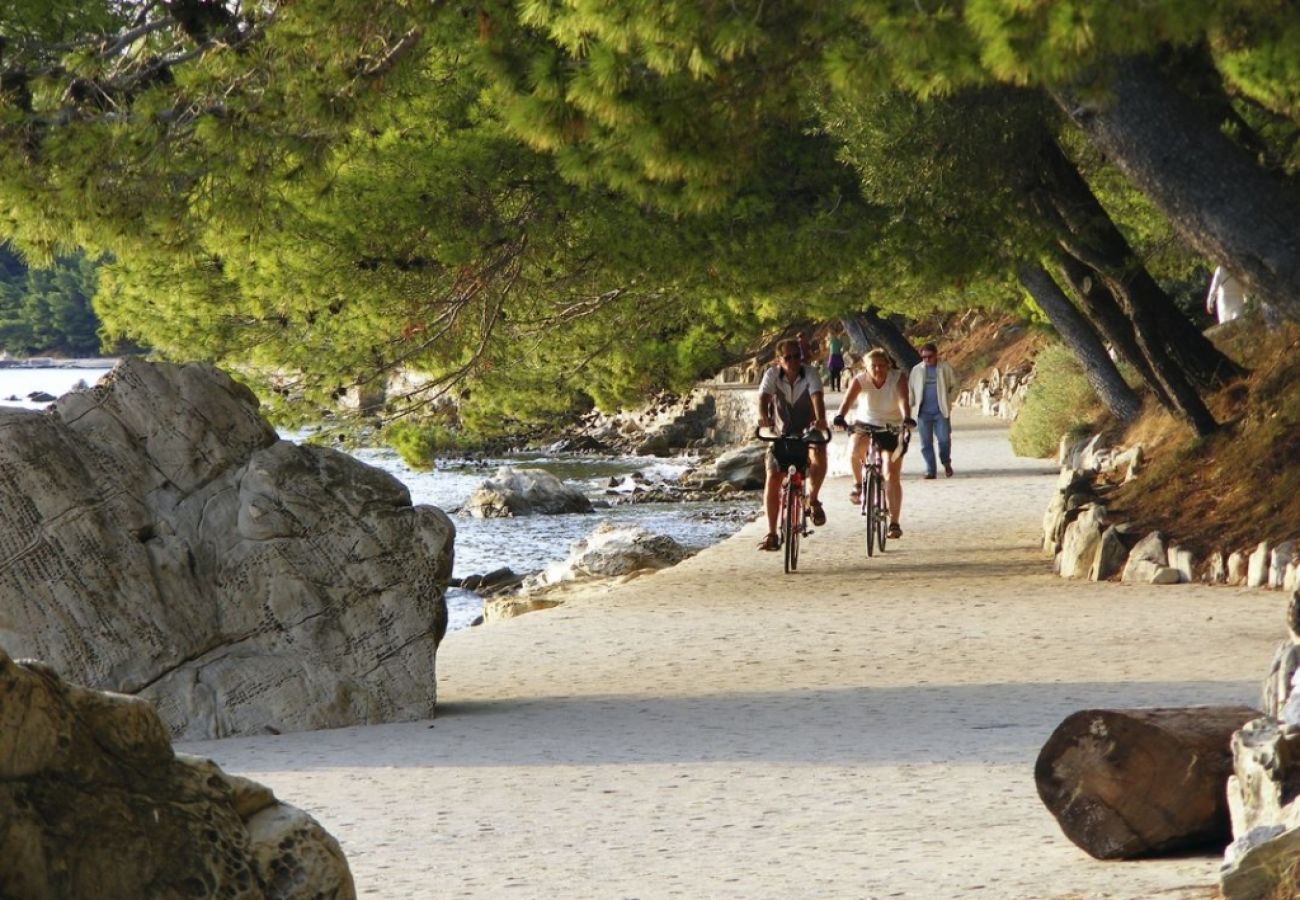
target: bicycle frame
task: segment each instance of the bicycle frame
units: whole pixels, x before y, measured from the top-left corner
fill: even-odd
[[[784,472],[780,492],[780,503],[778,517],[778,534],[784,553],[784,571],[789,574],[797,569],[800,539],[811,534],[808,525],[810,505],[806,475],[798,466],[790,463]],[[797,437],[781,436],[761,428],[755,431],[755,436],[765,442],[773,443],[787,441],[807,445],[822,445],[830,441],[829,434],[813,432]]]
[[[891,427],[865,427],[855,432],[868,438],[868,447],[863,459],[860,475],[860,512],[867,520],[867,553],[869,557],[873,556],[877,548],[883,553],[887,542],[889,519],[889,511],[885,485],[883,454],[877,444],[876,435],[881,432],[900,434],[900,445],[906,440],[903,429]]]

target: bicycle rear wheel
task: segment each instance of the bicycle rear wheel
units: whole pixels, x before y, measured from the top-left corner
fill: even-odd
[[[783,520],[781,525],[784,548],[784,571],[789,574],[797,569],[800,534],[802,530],[802,511],[801,498],[792,480],[787,480],[783,502]]]
[[[875,475],[875,495],[876,515],[873,521],[873,526],[876,531],[876,542],[880,551],[884,553],[887,538],[889,517],[888,507],[883,476],[878,471]]]

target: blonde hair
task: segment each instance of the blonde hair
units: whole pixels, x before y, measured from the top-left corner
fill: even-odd
[[[893,360],[885,350],[877,347],[869,351],[865,356],[863,360],[865,366],[870,368],[873,360],[878,359],[884,359],[889,365],[893,369]]]

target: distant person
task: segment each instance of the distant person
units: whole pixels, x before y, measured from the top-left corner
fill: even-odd
[[[814,428],[825,432],[829,431],[825,412],[823,386],[817,372],[806,362],[798,340],[789,339],[778,342],[776,364],[767,369],[760,383],[758,403],[759,427],[773,428],[784,436],[799,436]],[[783,472],[777,463],[774,454],[769,450],[766,456],[765,509],[769,531],[758,547],[763,550],[778,550],[780,546],[777,530]],[[819,493],[827,471],[827,456],[824,446],[809,445],[809,496],[812,525],[821,526],[826,522],[825,510],[819,499]]]
[[[1219,325],[1238,318],[1244,313],[1247,300],[1242,283],[1231,273],[1220,266],[1215,269],[1206,298],[1206,312],[1215,315]]]
[[[922,456],[926,467],[925,479],[935,479],[937,474],[934,442],[938,442],[938,463],[942,465],[946,477],[952,477],[951,452],[951,410],[959,388],[956,376],[950,364],[940,359],[935,343],[925,343],[920,350],[921,361],[911,371],[909,378],[909,398],[916,415]]]
[[[801,331],[797,338],[799,351],[805,364],[810,364],[814,357],[814,350],[807,333]]]
[[[886,499],[890,520],[888,537],[894,539],[902,537],[900,519],[902,500],[901,470],[906,444],[900,444],[900,434],[884,431],[871,433],[867,428],[894,428],[900,431],[915,424],[912,420],[908,388],[901,371],[894,368],[891,359],[884,349],[876,348],[865,354],[866,371],[852,378],[834,421],[837,426],[850,429],[853,433],[850,449],[851,469],[855,483],[850,499],[855,505],[861,502],[862,485],[860,481],[863,462],[873,440],[885,463],[882,474],[885,480]]]
[[[844,341],[842,335],[837,332],[832,332],[828,339],[827,371],[832,391],[841,391],[841,377],[845,367],[844,350]]]

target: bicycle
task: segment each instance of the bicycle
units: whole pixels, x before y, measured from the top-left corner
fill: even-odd
[[[899,445],[901,452],[905,454],[910,437],[910,430],[904,426],[877,426],[864,423],[855,423],[849,427],[853,434],[865,434],[871,438],[867,453],[864,457],[860,477],[860,513],[867,519],[867,555],[872,558],[877,547],[883,554],[886,545],[890,520],[883,473],[883,459],[874,436],[880,433],[900,435]]]
[[[784,551],[784,572],[789,573],[797,571],[800,538],[811,534],[808,525],[810,506],[805,475],[808,467],[808,447],[816,445],[824,445],[831,440],[831,434],[812,429],[799,436],[783,436],[771,429],[760,426],[754,433],[759,440],[773,444],[772,451],[779,467],[784,469],[780,506],[778,539]]]

